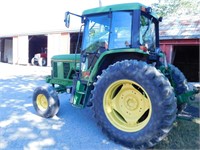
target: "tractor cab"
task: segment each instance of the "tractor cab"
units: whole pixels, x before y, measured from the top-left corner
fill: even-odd
[[[91,15],[90,11],[93,10],[88,10],[83,12],[84,20],[84,35],[82,47],[82,51],[84,51],[87,53],[100,53],[109,50],[123,49],[138,48],[141,46],[145,46],[147,50],[155,50],[159,45],[157,40],[158,38],[158,20],[151,13],[151,9],[143,7],[138,5],[138,9],[129,7],[128,8],[126,3],[120,7],[112,10],[111,8],[107,7],[100,13],[97,12],[102,8],[96,8]]]
[[[82,19],[83,27],[84,25],[83,38],[81,52],[81,68],[80,72],[83,79],[88,78],[93,82],[95,76],[102,72],[93,69],[98,66],[101,70],[107,67],[111,64],[122,59],[133,59],[130,55],[130,53],[137,53],[141,59],[144,59],[140,57],[149,55],[149,52],[159,51],[159,32],[158,25],[161,18],[157,18],[150,7],[146,7],[141,4],[137,3],[132,3],[130,4],[120,4],[108,6],[85,10],[81,16],[68,12],[66,14],[65,22],[67,27],[69,27],[70,18],[69,16],[70,14],[78,16]],[[102,67],[102,60],[108,64]],[[94,76],[90,76],[91,73]],[[100,55],[102,57],[99,59]]]

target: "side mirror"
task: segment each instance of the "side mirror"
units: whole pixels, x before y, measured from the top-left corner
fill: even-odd
[[[147,13],[151,13],[152,12],[152,8],[151,7],[147,7],[146,9]]]
[[[68,29],[70,25],[70,12],[69,11],[65,13],[65,21],[64,19],[65,25]]]
[[[164,17],[159,17],[158,21],[161,22],[162,22],[163,18]]]

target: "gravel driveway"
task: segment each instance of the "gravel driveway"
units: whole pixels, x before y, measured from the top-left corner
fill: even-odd
[[[113,150],[118,150],[127,149],[108,140],[106,136],[101,132],[99,127],[97,126],[90,108],[82,109],[78,109],[71,106],[69,102],[69,95],[65,94],[59,95],[61,106],[58,115],[52,118],[48,119],[42,118],[38,116],[33,108],[32,103],[32,94],[34,89],[39,86],[45,85],[44,77],[50,73],[51,69],[50,67],[24,66],[12,65],[8,64],[0,63],[0,149],[6,149],[10,150],[15,149],[22,149],[26,150],[31,149],[38,150],[43,149],[68,150],[73,150],[82,149],[86,150],[93,149],[100,150],[104,149]]]

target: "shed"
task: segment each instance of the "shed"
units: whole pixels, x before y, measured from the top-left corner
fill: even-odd
[[[160,46],[162,50],[166,53],[168,62],[173,64],[179,68],[190,82],[198,82],[200,81],[199,76],[200,76],[199,67],[199,60],[200,32],[200,19],[199,21],[200,16],[180,16],[179,18],[175,17],[167,18],[161,22],[160,27]]]
[[[4,62],[14,64],[19,64],[26,65],[31,63],[31,59],[33,58],[35,54],[40,53],[47,53],[47,56],[48,66],[50,66],[52,56],[58,54],[67,54],[74,53],[78,37],[78,31],[80,30],[74,29],[69,29],[71,30],[51,31],[34,32],[30,33],[23,33],[8,35],[1,35],[0,38],[0,62]]]

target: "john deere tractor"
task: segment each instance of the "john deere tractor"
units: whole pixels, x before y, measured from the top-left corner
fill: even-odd
[[[189,90],[186,79],[182,72],[176,67],[167,63],[165,55],[159,47],[159,23],[163,18],[158,18],[151,8],[138,3],[127,3],[125,4],[119,4],[101,7],[85,10],[81,16],[70,12],[66,12],[65,23],[68,28],[70,24],[70,16],[80,17],[82,24],[80,31],[81,33],[83,29],[83,39],[80,53],[57,55],[52,57],[51,62],[52,71],[50,76],[46,77],[46,82],[52,85],[47,87],[39,87],[35,89],[33,96],[33,106],[39,115],[46,118],[53,117],[59,110],[59,102],[58,93],[71,93],[70,103],[77,108],[84,108],[90,106],[93,110],[96,119],[99,126],[110,139],[127,147],[138,149],[142,149],[152,147],[164,138],[170,130],[179,113],[183,110],[187,103],[195,96],[196,90]]]

